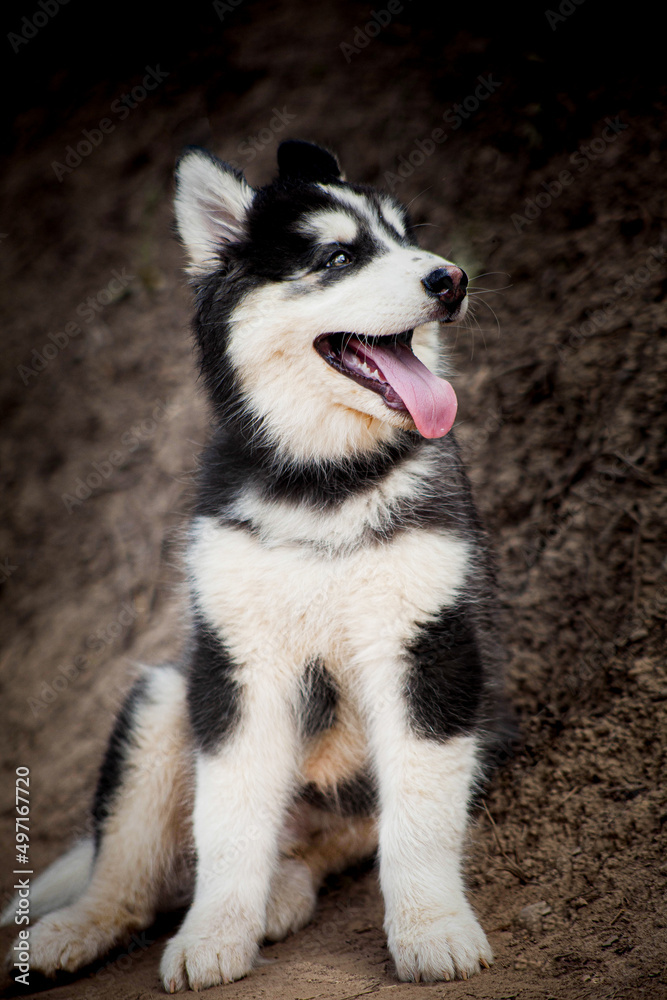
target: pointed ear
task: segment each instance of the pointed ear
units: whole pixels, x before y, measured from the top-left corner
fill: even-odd
[[[193,147],[187,150],[177,164],[175,206],[177,230],[189,257],[189,272],[195,276],[202,276],[216,269],[224,259],[227,248],[242,239],[245,233],[247,214],[255,194],[254,189],[248,185],[240,171],[204,150]]]
[[[301,140],[284,140],[279,146],[277,155],[280,178],[324,183],[329,181],[342,179],[341,169],[335,156],[328,151],[314,144]]]

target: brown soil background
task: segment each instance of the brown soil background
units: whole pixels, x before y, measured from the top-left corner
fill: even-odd
[[[370,8],[359,4],[244,3],[218,16],[211,3],[164,11],[139,24],[136,7],[65,6],[15,54],[7,43],[5,103],[16,115],[7,133],[0,249],[2,276],[3,523],[0,532],[2,619],[2,888],[12,886],[15,767],[31,768],[31,862],[38,872],[83,828],[107,734],[136,662],[177,656],[180,644],[179,557],[207,415],[196,380],[188,333],[191,306],[171,228],[172,165],[185,144],[201,144],[245,167],[253,184],[271,178],[277,142],[288,134],[323,142],[338,152],[351,179],[380,184],[443,123],[443,113],[474,92],[479,74],[500,84],[458,130],[445,123],[448,138],[395,189],[423,225],[423,245],[451,256],[477,277],[476,322],[453,337],[459,401],[458,434],[497,553],[510,656],[509,688],[520,719],[522,744],[513,760],[495,775],[472,827],[467,868],[471,897],[498,957],[492,969],[465,983],[398,985],[384,944],[381,901],[372,867],[330,882],[311,927],[262,953],[265,960],[246,980],[208,993],[230,999],[341,1000],[361,996],[564,1000],[667,997],[665,891],[665,611],[667,607],[665,448],[667,277],[665,93],[656,29],[637,8],[622,22],[591,0],[551,26],[543,9],[433,11],[410,4],[347,62],[342,49],[369,20]],[[3,995],[135,1000],[163,996],[157,972],[161,944],[176,920],[168,917],[130,952],[117,952],[79,977],[22,988],[5,981]],[[107,116],[115,129],[59,183],[51,166]],[[157,65],[170,76],[122,121],[110,105]],[[71,321],[82,331],[25,384],[20,372]],[[108,470],[84,501],[68,510],[63,499],[96,470]],[[540,192],[543,209],[529,224],[513,221]],[[545,194],[565,169],[574,179],[547,206]],[[121,294],[106,302],[114,269],[131,277]],[[35,11],[26,5],[7,17],[6,35]],[[628,126],[601,145],[606,117]],[[293,117],[282,131],[269,131],[275,108]],[[258,134],[263,148],[251,159],[243,142]],[[542,901],[544,914],[527,920],[522,908]],[[92,295],[94,315],[76,312]]]

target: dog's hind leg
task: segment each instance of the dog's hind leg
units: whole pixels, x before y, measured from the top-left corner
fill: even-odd
[[[81,896],[89,883],[95,856],[94,839],[90,837],[77,842],[68,852],[53,863],[30,884],[30,917],[31,921],[73,902]],[[17,894],[4,909],[0,921],[0,926],[11,925],[20,906],[20,898]]]
[[[288,825],[280,863],[272,880],[267,909],[266,939],[277,941],[305,926],[314,914],[318,891],[327,875],[338,873],[372,856],[376,849],[378,837],[376,820],[369,816],[340,816],[333,812],[301,804]],[[301,836],[294,836],[295,829],[301,832]]]
[[[89,883],[77,901],[44,917],[31,931],[31,966],[49,976],[60,970],[74,971],[99,957],[137,931],[149,926],[181,860],[189,839],[191,766],[188,745],[184,679],[174,667],[163,667],[146,672],[135,685],[116,722],[101,773],[93,810],[96,824],[96,852]]]

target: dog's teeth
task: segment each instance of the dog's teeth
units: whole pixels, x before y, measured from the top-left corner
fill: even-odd
[[[366,361],[361,361],[357,355],[353,351],[346,349],[343,354],[342,359],[344,363],[349,369],[365,376],[379,381],[379,377],[376,369],[370,367]]]

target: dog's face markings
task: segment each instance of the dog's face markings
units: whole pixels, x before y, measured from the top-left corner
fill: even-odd
[[[344,210],[328,208],[314,213],[306,213],[297,226],[307,241],[307,251],[308,269],[302,277],[293,281],[294,292],[305,294],[324,291],[336,282],[347,279],[354,273],[380,256],[388,252],[388,248],[376,237],[363,220]]]
[[[324,245],[333,244],[351,244],[356,240],[359,233],[359,227],[357,221],[343,210],[331,206],[312,213],[303,218],[300,228],[306,237],[310,237]]]
[[[282,283],[285,298],[314,291],[323,291],[338,280],[347,279],[367,264],[403,245],[404,241],[380,218],[379,212],[360,211],[346,200],[339,200],[335,195],[342,189],[340,185],[322,186],[311,185],[295,200],[292,190],[262,189],[248,214],[246,244],[231,249],[232,259],[268,282]],[[323,301],[320,308],[325,311],[327,304]]]
[[[203,152],[191,151],[179,162],[176,207],[178,229],[191,259],[190,270],[199,286],[200,338],[206,340],[209,367],[212,340],[225,356],[207,377],[221,416],[246,413],[245,428],[261,434],[285,459],[307,461],[348,457],[396,440],[396,432],[416,429],[427,439],[447,434],[454,420],[457,402],[451,386],[435,373],[441,364],[438,324],[461,320],[467,308],[465,275],[458,267],[416,246],[405,210],[388,195],[343,181],[334,157],[305,143],[289,143],[279,151],[280,176],[270,185],[255,192],[237,171]]]
[[[409,229],[409,222],[406,211],[398,204],[391,201],[387,197],[380,199],[380,210],[382,218],[386,225],[400,237],[405,238],[408,242],[413,243],[412,237],[408,235]]]
[[[416,245],[408,238],[409,222],[406,212],[398,202],[394,202],[387,196],[381,194],[373,189],[329,184],[319,186],[327,195],[349,210],[367,225],[380,241],[388,237],[393,241],[397,240],[402,244],[410,243]]]

